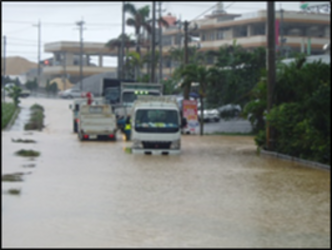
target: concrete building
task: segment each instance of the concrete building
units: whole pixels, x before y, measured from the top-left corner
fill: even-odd
[[[44,49],[45,52],[53,53],[53,57],[50,64],[46,66],[44,64],[42,71],[43,76],[41,82],[42,87],[46,85],[47,79],[52,79],[56,77],[61,77],[69,80],[74,83],[80,82],[80,42],[59,41],[45,44]],[[117,49],[111,50],[105,46],[105,43],[87,42],[83,42],[82,78],[103,73],[111,72],[116,74],[116,67],[103,67],[103,58],[106,56],[117,56]],[[90,58],[92,56],[99,56],[98,65],[92,64]]]
[[[189,46],[195,46],[201,51],[217,51],[222,45],[232,45],[234,40],[239,45],[248,50],[259,47],[267,47],[267,10],[261,10],[253,13],[239,14],[234,14],[226,13],[221,2],[219,2],[217,9],[210,14],[201,19],[193,21],[189,24],[190,38]],[[293,52],[303,52],[309,55],[319,55],[327,52],[322,48],[330,42],[330,14],[320,13],[309,13],[302,11],[278,11],[275,12],[276,26],[277,50],[281,50],[286,57]],[[71,82],[76,83],[80,80],[80,42],[61,41],[45,44],[45,52],[53,53],[52,65],[44,66],[42,72],[43,76],[42,84],[46,85],[46,79],[51,79],[56,77],[69,78]],[[117,78],[117,67],[103,67],[103,57],[108,56],[117,57],[118,53],[117,48],[111,49],[105,47],[105,43],[88,42],[84,42],[83,47],[83,78],[94,75],[110,72]],[[178,66],[169,56],[171,48],[183,48],[184,35],[183,24],[169,13],[164,19],[169,23],[169,28],[163,27],[162,31],[163,71],[163,77],[169,77],[172,73],[174,68]],[[91,64],[90,59],[91,56],[99,56],[98,65]],[[148,49],[141,45],[141,52],[144,56]],[[147,73],[146,64],[142,69],[142,73]],[[206,61],[206,65],[211,65],[213,61]],[[147,34],[145,34],[145,40],[149,40]],[[129,51],[135,51],[135,47],[129,49]],[[157,35],[155,40],[159,40]]]
[[[188,46],[198,46],[199,51],[217,51],[221,45],[231,45],[236,38],[236,43],[246,49],[252,49],[260,46],[267,47],[267,10],[261,10],[253,13],[241,14],[229,14],[224,11],[220,2],[217,10],[201,19],[191,22],[189,26],[189,32],[196,26],[196,30],[190,33],[200,39],[190,42]],[[275,11],[277,46],[276,50],[282,50],[285,56],[291,52],[302,52],[311,55],[318,55],[324,53],[323,46],[330,42],[330,14],[320,13],[309,13],[301,11],[284,11]],[[183,37],[184,35],[183,28],[178,25],[173,25],[163,29],[163,54],[166,55],[171,48],[179,48],[183,47]],[[168,68],[173,64],[168,61],[172,59],[166,57],[164,60],[164,73],[172,72]]]

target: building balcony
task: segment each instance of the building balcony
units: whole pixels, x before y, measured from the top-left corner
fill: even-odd
[[[68,74],[72,76],[79,76],[80,74],[80,66],[66,66],[65,70],[63,66],[48,66],[43,68],[43,74],[46,75],[59,75]],[[118,68],[114,67],[103,67],[87,66],[83,66],[82,69],[82,74],[84,77],[108,72],[116,72]]]

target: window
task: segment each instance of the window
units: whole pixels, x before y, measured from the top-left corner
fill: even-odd
[[[265,24],[256,24],[258,25],[253,25],[253,31],[252,35],[265,35]]]
[[[220,40],[224,39],[224,35],[222,30],[218,30],[217,33],[217,35],[216,40]]]
[[[138,132],[166,132],[164,133],[177,132],[179,129],[179,121],[178,114],[177,110],[167,110],[161,109],[163,110],[153,109],[141,109],[137,111],[135,117],[135,130]]]
[[[164,46],[171,46],[172,44],[172,37],[170,36],[166,36],[162,38],[163,47]]]
[[[127,106],[131,106],[133,102],[137,99],[137,95],[155,95],[159,96],[160,94],[155,92],[149,91],[143,91],[137,90],[139,91],[131,92],[124,92],[123,95],[123,104]]]

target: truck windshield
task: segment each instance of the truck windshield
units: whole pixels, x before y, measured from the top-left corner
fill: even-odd
[[[105,89],[105,99],[110,101],[111,104],[116,104],[120,102],[120,91],[119,87],[110,87]]]
[[[135,91],[138,93],[132,92],[124,92],[123,95],[123,104],[127,106],[131,106],[137,98],[137,96],[142,94],[147,95],[151,95],[158,96],[161,94],[157,92],[147,91]]]
[[[179,125],[178,110],[167,110],[145,109],[141,109],[137,111],[135,117],[135,130],[138,132],[158,132],[173,133],[179,131]]]

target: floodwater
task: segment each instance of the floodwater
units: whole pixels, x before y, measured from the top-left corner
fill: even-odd
[[[2,182],[2,247],[219,247],[248,247],[267,248],[271,247],[322,248],[330,248],[330,171],[312,168],[285,160],[257,155],[253,137],[243,136],[215,136],[183,135],[182,140],[182,154],[177,156],[132,155],[126,151],[131,142],[124,142],[120,135],[117,142],[80,142],[72,130],[71,113],[69,109],[70,100],[46,99],[30,97],[22,100],[22,106],[29,107],[36,102],[45,107],[45,120],[46,128],[42,131],[27,132],[15,129],[2,132],[2,173],[23,172],[24,182]],[[24,158],[13,154],[19,149],[31,149],[39,151],[41,156],[33,158]],[[34,139],[36,143],[14,143],[11,139]],[[21,189],[20,194],[16,195],[5,193],[8,188]]]

